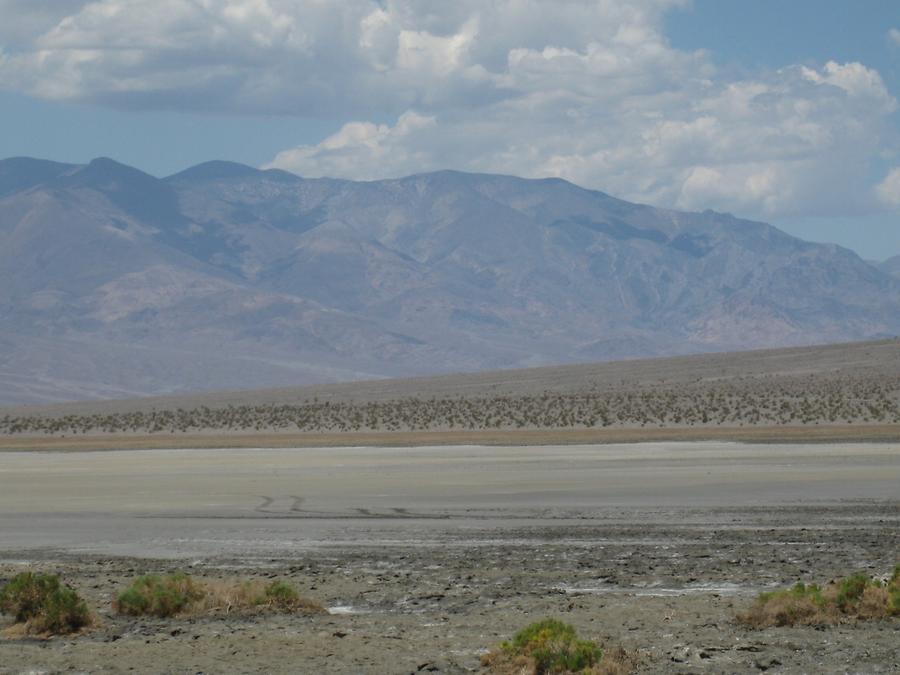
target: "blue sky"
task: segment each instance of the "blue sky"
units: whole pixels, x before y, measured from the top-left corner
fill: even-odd
[[[0,156],[28,155],[77,163],[105,155],[162,176],[213,157],[282,168],[302,174],[376,178],[447,168],[538,176],[555,175],[635,201],[688,210],[711,208],[771,222],[803,238],[840,243],[876,260],[900,253],[900,4],[892,1],[658,0],[513,0],[444,2],[351,0],[339,3],[283,0],[0,0]]]

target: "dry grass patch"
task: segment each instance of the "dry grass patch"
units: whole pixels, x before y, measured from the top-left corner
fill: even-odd
[[[300,596],[296,589],[282,580],[266,583],[260,580],[244,580],[240,581],[221,581],[207,582],[205,586],[206,594],[197,605],[199,613],[230,613],[236,611],[242,613],[265,611],[289,613],[319,614],[328,612],[319,602]]]
[[[521,629],[511,641],[503,643],[483,657],[482,664],[486,671],[495,675],[535,675],[579,673],[585,675],[628,675],[635,667],[635,660],[622,649],[604,650],[593,641],[580,639],[573,627],[555,619],[545,619]]]
[[[151,616],[162,617],[207,615],[212,614],[251,614],[265,612],[300,613],[314,614],[327,612],[320,603],[301,596],[292,586],[282,581],[267,582],[259,580],[201,581],[182,573],[176,573],[165,576],[149,575],[140,577],[119,595],[113,606],[117,613],[134,616]]]
[[[56,575],[26,572],[17,575],[0,590],[0,612],[13,616],[15,624],[4,632],[10,637],[66,635],[80,632],[92,626],[95,620],[83,599],[70,587],[61,583]]]
[[[897,565],[890,578],[884,580],[858,574],[831,582],[822,587],[815,584],[798,583],[789,589],[760,594],[748,611],[737,616],[739,623],[752,628],[761,628],[773,626],[814,625],[832,625],[847,620],[883,620],[900,617],[900,565]]]

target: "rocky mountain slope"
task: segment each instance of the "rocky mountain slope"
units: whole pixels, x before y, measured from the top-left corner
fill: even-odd
[[[223,162],[208,162],[162,180],[105,158],[81,166],[19,158],[0,161],[0,404],[332,381],[863,339],[900,334],[900,281],[841,247],[803,242],[767,225],[712,212],[682,213],[633,204],[556,179],[538,180],[444,172],[373,182],[310,179]]]

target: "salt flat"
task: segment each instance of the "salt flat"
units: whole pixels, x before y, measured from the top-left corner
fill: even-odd
[[[477,526],[481,533],[496,528],[560,525],[597,518],[607,519],[624,508],[780,506],[795,504],[819,505],[857,500],[892,500],[900,496],[900,448],[892,444],[818,444],[752,445],[708,442],[573,446],[162,450],[46,453],[4,453],[0,465],[0,549],[10,552],[34,549],[154,557],[281,554],[305,548],[344,543],[424,543],[451,533],[462,544],[461,530]]]
[[[897,622],[839,626],[824,632],[810,626],[747,631],[733,621],[758,592],[802,580],[822,582],[860,570],[877,575],[893,570],[900,547],[900,447],[889,443],[750,445],[710,442],[564,446],[155,450],[79,452],[8,452],[0,454],[0,581],[26,568],[61,574],[100,614],[102,627],[76,640],[0,641],[0,674],[74,669],[91,673],[112,662],[122,671],[170,672],[173,664],[189,664],[192,672],[271,673],[301,663],[305,672],[363,673],[420,672],[462,673],[478,671],[480,655],[536,617],[558,616],[605,645],[619,645],[641,656],[640,672],[752,673],[774,667],[792,673],[896,672]],[[111,608],[112,599],[137,575],[185,570],[204,580],[283,578],[336,613],[322,616],[211,617],[187,622],[119,616]]]

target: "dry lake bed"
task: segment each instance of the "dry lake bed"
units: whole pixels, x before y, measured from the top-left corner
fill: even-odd
[[[69,638],[0,641],[0,672],[295,672],[388,673],[477,671],[481,653],[534,619],[555,615],[574,625],[586,636],[639,653],[641,672],[716,672],[888,673],[900,671],[899,622],[752,631],[735,625],[734,616],[760,591],[803,580],[824,581],[853,572],[886,573],[900,561],[900,448],[891,443],[748,445],[710,442],[575,446],[171,450],[0,453],[0,582],[27,567],[59,573],[98,609],[103,623],[89,635]],[[260,576],[284,578],[332,610],[325,616],[220,617],[178,621],[117,617],[108,608],[117,591],[139,573],[180,570],[208,578]]]

